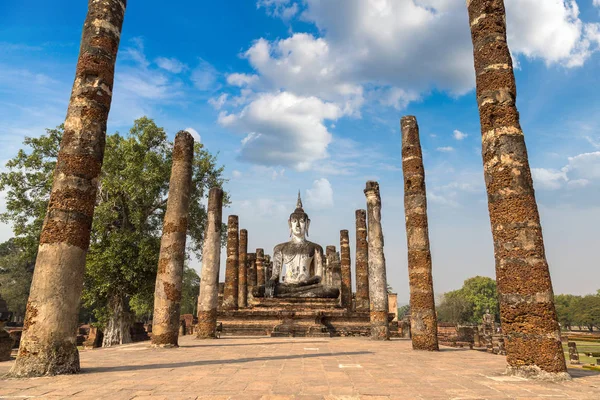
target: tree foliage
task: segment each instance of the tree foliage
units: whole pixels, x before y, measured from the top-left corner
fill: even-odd
[[[25,311],[28,298],[29,288],[32,279],[33,263],[30,258],[17,242],[14,238],[0,244],[0,294],[7,303],[9,310],[13,312],[16,320],[24,318]]]
[[[499,321],[499,305],[495,280],[489,277],[475,276],[464,281],[463,288],[443,294],[442,299],[437,309],[438,319],[443,322],[460,323],[480,323],[487,310]]]
[[[144,117],[135,121],[127,135],[114,134],[107,137],[105,153],[92,229],[91,240],[86,263],[86,272],[83,299],[84,307],[92,310],[102,325],[114,317],[117,302],[122,307],[124,318],[130,317],[130,311],[141,317],[149,317],[152,311],[154,286],[160,246],[160,238],[168,191],[172,158],[172,145],[163,128],[158,127],[151,119]],[[30,262],[34,261],[52,184],[52,177],[63,129],[61,125],[38,138],[26,138],[24,144],[31,148],[31,153],[21,149],[17,156],[7,163],[8,171],[0,174],[0,190],[6,191],[6,212],[0,214],[0,220],[12,224],[16,242]],[[203,144],[195,143],[187,246],[189,251],[200,258],[207,212],[201,201],[213,186],[222,187],[224,180],[222,176],[223,168],[216,165],[216,158],[203,148]],[[194,281],[188,271],[188,281]],[[229,202],[225,193],[224,204]]]

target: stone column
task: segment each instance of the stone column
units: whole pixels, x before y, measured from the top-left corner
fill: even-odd
[[[248,253],[247,257],[248,265],[248,272],[247,270],[248,278],[248,293],[252,293],[250,288],[256,287],[257,283],[256,257],[256,253]]]
[[[375,340],[389,340],[388,305],[386,266],[383,248],[384,244],[384,240],[381,225],[381,201],[378,182],[372,181],[367,181],[365,192],[367,203],[368,227],[368,263],[371,333],[371,338]]]
[[[173,151],[173,158],[166,213],[164,219],[154,297],[153,328],[152,345],[163,347],[178,347],[178,337],[182,283],[185,257],[185,249],[189,211],[192,176],[192,165],[194,154],[194,140],[190,133],[181,131],[176,134]]]
[[[264,251],[262,248],[258,248],[257,250],[256,248],[256,264],[257,282],[257,286],[260,286],[265,284],[265,278],[264,257]]]
[[[271,276],[272,271],[271,266],[271,256],[269,255],[265,255],[264,258],[264,266],[263,266],[265,273],[265,281],[269,280]]]
[[[335,259],[336,247],[332,245],[327,245],[325,252],[325,260],[326,262],[325,267],[326,275],[325,273],[326,284],[333,287],[333,277],[334,273]]]
[[[351,272],[351,260],[349,242],[349,234],[348,230],[340,230],[340,242],[341,264],[341,306],[351,311],[352,309],[352,295]]]
[[[203,246],[203,254],[200,288],[200,292],[198,302],[198,321],[196,333],[196,338],[201,339],[212,338],[216,338],[216,329],[218,300],[221,238],[222,222],[222,212],[223,192],[221,188],[213,187],[209,193],[207,223]]]
[[[413,349],[435,351],[439,350],[437,335],[437,324],[432,277],[432,265],[428,231],[427,208],[425,179],[418,125],[415,116],[406,116],[401,118],[402,146],[402,165],[404,177],[404,201],[408,256],[408,265],[410,296],[412,342]]]
[[[356,312],[369,312],[369,293],[368,270],[368,246],[367,237],[366,214],[366,210],[360,209],[355,211],[356,223],[356,258],[355,263],[356,285]]]
[[[225,282],[223,302],[223,310],[234,310],[238,308],[238,285],[239,273],[238,269],[239,257],[239,227],[238,216],[234,215],[229,215],[228,220],[227,255],[225,277]]]
[[[569,379],[560,338],[560,331],[553,300],[553,290],[544,248],[542,232],[530,170],[525,142],[516,105],[516,87],[510,54],[506,39],[505,9],[503,0],[468,0],[467,5],[473,45],[476,80],[476,93],[480,116],[484,173],[495,253],[496,272],[502,329],[505,339],[508,367],[508,372],[516,375],[555,379]]]
[[[247,241],[247,236],[248,234],[246,229],[241,229],[239,239],[239,246],[238,283],[238,305],[241,309],[247,307],[248,282]]]
[[[76,344],[79,305],[83,284],[85,262],[97,193],[98,180],[103,162],[107,120],[111,104],[115,64],[127,0],[95,0],[88,2],[88,12],[84,24],[77,66],[55,170],[47,211],[41,233],[35,268],[29,296],[21,341],[17,359],[10,372],[11,377],[28,377],[77,373],[80,369],[79,356]]]

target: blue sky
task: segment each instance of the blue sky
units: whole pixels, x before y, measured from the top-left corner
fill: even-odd
[[[365,206],[363,191],[366,179],[377,179],[381,185],[388,280],[404,303],[408,298],[399,122],[402,115],[415,115],[419,122],[426,170],[435,291],[440,293],[460,287],[463,280],[478,274],[494,276],[493,251],[482,170],[479,122],[475,98],[472,52],[464,0],[339,0],[179,1],[168,7],[162,1],[129,1],[118,58],[108,133],[128,131],[134,119],[147,114],[172,135],[180,129],[190,129],[224,165],[233,204],[224,214],[239,214],[241,227],[248,229],[250,248],[264,247],[269,254],[276,243],[287,240],[287,217],[294,207],[297,190],[301,190],[306,210],[312,219],[310,239],[322,245],[339,244],[339,229],[349,229],[353,244],[354,210]],[[530,158],[554,286],[557,293],[588,293],[600,288],[600,272],[595,251],[600,223],[600,97],[597,93],[600,72],[600,0],[506,0],[509,43],[517,70],[518,104]],[[36,136],[64,121],[87,3],[83,1],[7,1],[0,5],[0,164],[17,153],[24,136]],[[10,237],[10,226],[0,226],[0,240]]]

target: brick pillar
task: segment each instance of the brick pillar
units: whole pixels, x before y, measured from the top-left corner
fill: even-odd
[[[432,275],[432,264],[429,243],[425,178],[419,134],[417,122],[415,116],[406,116],[401,118],[402,146],[402,165],[404,177],[404,194],[405,216],[408,256],[408,264],[410,296],[412,344],[414,350],[438,351],[437,326]]]
[[[210,189],[209,193],[207,223],[203,246],[203,255],[200,288],[200,292],[198,302],[198,321],[196,335],[198,339],[216,338],[216,329],[219,285],[220,254],[220,250],[222,223],[222,212],[223,190],[217,187]]]
[[[256,248],[256,266],[257,282],[257,286],[265,285],[265,279],[264,256],[264,251],[262,248],[258,248],[257,250]]]
[[[330,286],[334,286],[334,277],[335,259],[336,247],[332,245],[326,246],[325,257],[326,284]]]
[[[265,281],[269,280],[271,276],[272,271],[271,264],[271,256],[269,255],[265,255],[264,258],[264,263],[263,268],[265,272]]]
[[[370,313],[371,329],[371,338],[375,340],[389,340],[388,305],[387,284],[385,258],[383,249],[384,241],[381,225],[381,201],[378,182],[373,181],[368,181],[364,191],[367,201],[368,229],[368,260],[369,282]]]
[[[238,308],[238,278],[239,273],[238,269],[239,257],[239,223],[238,216],[234,215],[229,215],[228,220],[227,255],[225,277],[225,283],[223,301],[223,310],[234,310]]]
[[[30,377],[48,375],[72,374],[80,371],[79,355],[76,344],[79,305],[83,286],[85,263],[89,243],[98,185],[104,154],[107,121],[113,92],[114,70],[127,0],[97,0],[88,2],[88,12],[84,23],[74,82],[68,107],[47,210],[40,237],[37,256],[17,359],[10,372],[11,377]]]
[[[152,346],[177,347],[180,321],[180,309],[184,262],[192,178],[192,166],[194,155],[194,140],[190,133],[181,130],[175,137],[172,166],[166,212],[164,218],[160,252],[156,279],[154,299]]]
[[[369,312],[369,293],[368,270],[368,246],[367,237],[366,214],[366,210],[360,209],[355,211],[356,223],[356,252],[355,263],[356,285],[356,312]]]
[[[341,306],[351,311],[352,309],[352,294],[351,271],[351,260],[349,242],[349,234],[348,230],[340,230],[340,242],[341,264]]]
[[[247,248],[247,236],[248,234],[246,229],[240,229],[239,246],[239,253],[238,276],[238,306],[242,308],[247,307],[248,279],[248,275]]]
[[[256,287],[257,285],[257,281],[256,258],[256,253],[248,253],[247,257],[248,265],[248,270],[247,272],[248,276],[247,281],[248,279],[248,293],[251,293],[251,288]]]
[[[505,8],[502,0],[471,0],[467,3],[474,53],[474,61],[476,77],[476,93],[479,110],[482,136],[482,152],[490,218],[494,243],[497,281],[502,329],[504,334],[509,374],[555,379],[569,379],[560,338],[560,332],[553,300],[553,290],[544,248],[542,233],[530,170],[525,142],[516,105],[516,87],[510,54],[506,39]]]

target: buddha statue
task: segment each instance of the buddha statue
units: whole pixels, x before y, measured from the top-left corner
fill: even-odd
[[[257,297],[293,297],[316,298],[336,298],[340,295],[338,288],[321,284],[324,268],[323,269],[324,259],[323,250],[321,246],[306,239],[309,230],[310,220],[303,208],[299,192],[296,208],[289,218],[288,223],[291,240],[274,247],[272,259],[273,263],[272,275],[265,285],[257,287],[254,294]],[[280,277],[285,266],[285,276],[282,283]]]

